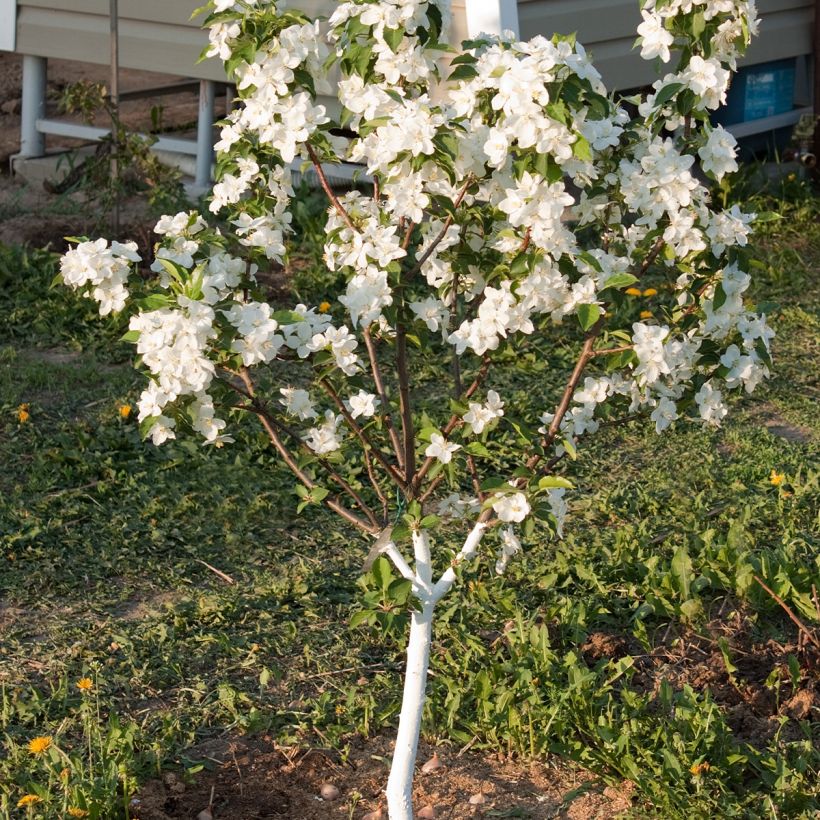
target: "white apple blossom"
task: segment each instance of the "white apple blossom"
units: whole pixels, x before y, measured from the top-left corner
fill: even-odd
[[[341,440],[338,429],[343,421],[342,417],[329,410],[325,412],[325,420],[321,425],[310,428],[304,436],[304,440],[310,449],[318,455],[325,455],[341,449]]]
[[[498,495],[496,499],[492,504],[492,508],[496,513],[500,521],[507,523],[521,523],[529,514],[531,508],[526,496],[523,493],[517,492]]]
[[[451,463],[454,453],[461,449],[461,445],[456,444],[448,441],[439,433],[433,433],[430,438],[430,443],[425,450],[425,455],[430,458],[434,458],[443,464]]]
[[[290,387],[279,388],[279,391],[282,397],[279,401],[285,408],[287,413],[302,420],[317,418],[317,413],[308,391],[303,389]]]
[[[379,401],[377,396],[365,390],[361,390],[352,396],[346,402],[347,407],[353,419],[360,417],[369,418],[376,414]]]

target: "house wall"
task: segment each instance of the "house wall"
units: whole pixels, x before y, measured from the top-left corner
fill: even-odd
[[[518,0],[518,12],[521,35],[526,39],[536,34],[575,33],[593,57],[608,87],[629,88],[649,83],[656,77],[654,65],[642,60],[633,46],[640,17],[637,0]],[[225,79],[218,59],[196,63],[207,37],[200,28],[201,18],[190,20],[190,14],[201,0],[119,0],[120,60],[122,67],[154,70],[164,73],[214,80]],[[109,0],[18,0],[16,51],[20,53],[107,64],[109,52]],[[761,36],[755,39],[743,63],[748,64],[812,53],[813,0],[758,0],[762,19]],[[467,38],[465,0],[453,0],[453,41]],[[308,14],[329,13],[335,6],[334,0],[302,0],[300,5]]]
[[[641,17],[637,0],[519,0],[518,7],[521,37],[527,39],[537,34],[567,33],[576,32],[579,40],[591,55],[608,88],[631,88],[650,83],[657,77],[653,64],[641,59],[638,50],[633,47]],[[760,35],[754,39],[742,63],[746,65],[812,53],[813,0],[758,0],[758,8],[762,19]],[[674,70],[665,66],[664,71]]]

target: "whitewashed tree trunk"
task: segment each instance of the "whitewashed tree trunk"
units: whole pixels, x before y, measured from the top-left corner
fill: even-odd
[[[421,610],[412,612],[410,631],[407,647],[407,661],[400,718],[390,773],[386,790],[389,820],[413,820],[412,791],[415,765],[424,706],[432,636],[432,625],[435,606],[450,589],[456,577],[456,566],[473,557],[486,529],[486,524],[479,520],[471,530],[462,548],[437,582],[433,582],[429,535],[424,530],[415,531],[412,536],[415,561],[415,573],[411,569],[394,543],[389,540],[381,550],[394,564],[403,576],[413,583],[413,590],[421,604]]]
[[[434,601],[425,601],[421,611],[412,613],[407,652],[407,663],[399,724],[391,768],[386,791],[390,820],[413,820],[412,796],[413,779],[421,724],[426,693],[426,686],[431,644],[433,612],[435,605]]]

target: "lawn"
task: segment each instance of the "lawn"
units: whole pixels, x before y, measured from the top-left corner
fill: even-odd
[[[397,713],[406,615],[382,596],[384,565],[362,578],[366,542],[315,507],[296,517],[292,482],[254,425],[241,426],[236,444],[215,450],[184,439],[156,448],[141,441],[134,416],[142,379],[129,365],[130,348],[117,340],[125,328],[96,320],[92,306],[51,285],[57,258],[47,251],[0,246],[0,731],[0,817],[146,817],[151,789],[178,794],[165,816],[194,816],[185,800],[243,738],[259,738],[290,764],[309,747],[325,749],[340,783],[354,758],[384,774],[385,739]],[[770,303],[776,333],[774,375],[752,396],[739,396],[720,431],[682,424],[659,438],[643,423],[610,430],[580,454],[571,471],[578,488],[562,542],[527,542],[524,556],[497,580],[488,554],[464,571],[464,595],[447,598],[437,623],[424,736],[444,757],[494,755],[524,774],[531,760],[549,761],[556,778],[585,773],[551,803],[508,793],[485,807],[458,808],[440,816],[554,817],[759,818],[810,818],[820,809],[820,655],[807,634],[820,635],[818,525],[818,357],[820,353],[820,207],[804,190],[783,199],[752,204],[784,215],[759,227],[754,300]],[[307,299],[318,299],[336,283],[313,272],[318,256],[310,206],[300,216],[306,249],[290,286]],[[350,787],[316,816],[358,816],[378,805],[378,797]],[[609,784],[620,796],[599,814],[571,814],[574,798]],[[550,362],[533,347],[531,381],[514,385],[523,403],[549,378]],[[52,738],[40,752],[28,747],[35,737]],[[446,795],[447,768],[433,776]],[[431,373],[428,400],[439,399]],[[40,799],[17,809],[25,793]]]

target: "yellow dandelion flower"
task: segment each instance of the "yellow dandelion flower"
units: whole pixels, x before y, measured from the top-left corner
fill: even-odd
[[[790,182],[795,180],[796,179],[796,175],[795,173],[791,173],[787,176],[787,180],[790,181]]]
[[[653,288],[649,288],[645,289],[642,294],[645,297],[649,297],[657,295],[658,293],[657,289]]]
[[[693,764],[690,768],[690,773],[695,776],[698,777],[705,773],[709,771],[711,767],[707,760],[702,762]]]
[[[18,800],[17,805],[18,808],[29,807],[43,801],[38,795],[32,794],[27,794]]]
[[[77,688],[84,692],[89,692],[93,687],[93,681],[87,677],[82,677],[76,684]]]
[[[640,318],[643,319],[649,319],[653,318],[653,315],[651,311],[645,310],[640,312]]]
[[[323,314],[326,313],[330,310],[331,306],[330,302],[326,301],[322,301],[318,307],[318,311]]]
[[[25,403],[20,404],[16,412],[16,417],[19,423],[23,424],[27,423],[30,419],[29,404]]]
[[[118,410],[119,414],[122,419],[127,420],[130,416],[132,412],[132,408],[129,404],[125,404],[119,406]]]
[[[68,813],[71,817],[75,817],[80,818],[87,817],[89,813],[87,810],[77,807],[68,807]]]
[[[642,291],[638,288],[630,287],[625,290],[625,294],[632,296],[642,296]]]
[[[770,475],[769,479],[770,483],[774,486],[779,486],[783,484],[786,477],[784,473],[779,473],[772,469]]]
[[[52,744],[52,736],[38,736],[29,741],[28,748],[30,752],[35,755],[42,754],[50,748]]]

